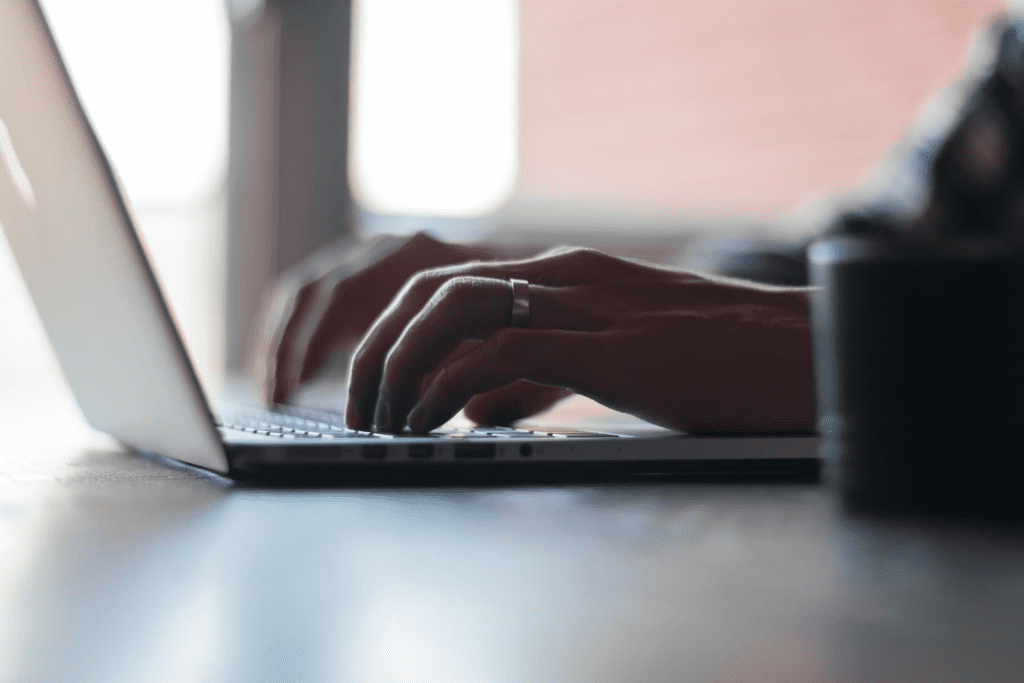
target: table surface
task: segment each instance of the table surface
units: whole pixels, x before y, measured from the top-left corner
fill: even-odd
[[[673,483],[566,487],[283,490],[255,490],[184,466],[134,455],[86,427],[63,386],[45,383],[0,394],[0,421],[7,441],[0,449],[0,681],[550,681],[1024,681],[1024,534],[961,523],[864,522],[847,519],[819,485],[785,485]]]

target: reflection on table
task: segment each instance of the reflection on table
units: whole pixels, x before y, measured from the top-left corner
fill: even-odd
[[[828,493],[817,485],[712,485],[673,483],[574,487],[281,490],[248,489],[191,468],[130,454],[86,428],[59,383],[0,399],[7,443],[0,461],[0,678],[7,681],[317,681],[1020,681],[1023,677],[1024,556],[1019,532],[957,524],[856,524],[838,514]]]

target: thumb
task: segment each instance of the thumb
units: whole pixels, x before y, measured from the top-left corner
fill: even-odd
[[[464,407],[465,415],[474,422],[481,425],[508,426],[517,420],[543,412],[559,401],[571,395],[571,391],[564,388],[539,384],[525,380],[518,380],[505,386],[473,397]]]

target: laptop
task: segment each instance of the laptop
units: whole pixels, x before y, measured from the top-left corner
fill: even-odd
[[[339,414],[299,407],[224,407],[215,414],[203,391],[138,234],[124,192],[80,105],[37,0],[4,0],[0,12],[0,221],[68,383],[90,424],[138,452],[152,453],[237,478],[313,474],[347,481],[393,473],[417,481],[489,472],[503,478],[559,470],[577,476],[680,474],[706,476],[817,477],[817,439],[811,436],[769,437],[692,437],[651,426],[630,430],[485,427],[437,430],[422,436],[378,434],[348,430]]]

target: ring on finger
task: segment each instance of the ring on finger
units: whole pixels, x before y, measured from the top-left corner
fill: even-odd
[[[515,327],[528,327],[530,316],[530,295],[529,282],[525,280],[513,278],[509,280],[512,290],[512,294],[510,324]]]

